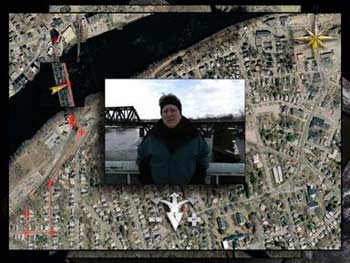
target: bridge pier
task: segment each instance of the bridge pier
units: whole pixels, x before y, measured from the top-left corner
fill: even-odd
[[[143,127],[140,127],[139,130],[139,137],[143,139],[145,135],[145,131]]]
[[[212,160],[212,156],[213,144],[213,134],[212,136],[208,138],[206,137],[204,138],[207,143],[209,147],[209,162],[213,161]]]

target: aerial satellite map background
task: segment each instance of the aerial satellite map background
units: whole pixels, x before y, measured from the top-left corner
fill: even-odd
[[[47,13],[9,12],[9,150],[8,165],[9,169],[8,218],[9,248],[14,255],[20,250],[45,250],[51,258],[63,257],[70,262],[81,262],[83,258],[150,257],[268,258],[273,262],[330,262],[343,262],[349,255],[348,223],[349,219],[349,156],[344,148],[348,144],[349,118],[349,77],[344,59],[348,21],[340,8],[326,12],[327,8],[306,8],[301,5],[283,6],[176,5],[160,0],[157,6],[142,6],[132,1],[131,5],[117,6],[48,6]],[[131,78],[246,79],[245,146],[246,183],[242,185],[210,186],[108,186],[104,184],[104,82],[105,78]],[[182,203],[176,229],[168,216],[165,201]]]

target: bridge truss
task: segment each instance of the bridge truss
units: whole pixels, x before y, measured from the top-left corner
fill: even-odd
[[[144,137],[152,128],[155,124],[159,121],[155,119],[149,120],[141,120],[137,112],[133,106],[129,106],[125,107],[105,107],[105,126],[126,127],[136,127],[140,128],[140,137]],[[238,133],[244,132],[244,120],[219,120],[198,119],[194,120],[191,120],[193,124],[204,137],[211,137],[216,131],[228,128],[233,128]]]

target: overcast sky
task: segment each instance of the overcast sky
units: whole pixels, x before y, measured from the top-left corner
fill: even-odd
[[[180,99],[182,106],[182,114],[187,117],[192,118],[204,117],[206,115],[210,115],[217,116],[223,114],[237,114],[240,110],[244,112],[245,101],[244,92],[244,80],[230,79],[216,80],[163,79],[107,79],[105,82],[105,107],[124,106],[134,106],[141,119],[149,119],[160,118],[159,98],[164,94],[172,93]]]

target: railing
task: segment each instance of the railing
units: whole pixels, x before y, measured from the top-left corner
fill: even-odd
[[[205,184],[241,184],[245,182],[245,163],[213,163],[211,162],[207,171],[207,176],[205,179]],[[125,180],[120,180],[127,184],[132,184],[137,183],[139,174],[138,167],[135,161],[105,161],[105,174],[109,179],[109,183],[113,184],[113,177],[121,176]],[[120,179],[119,177],[114,179]]]

